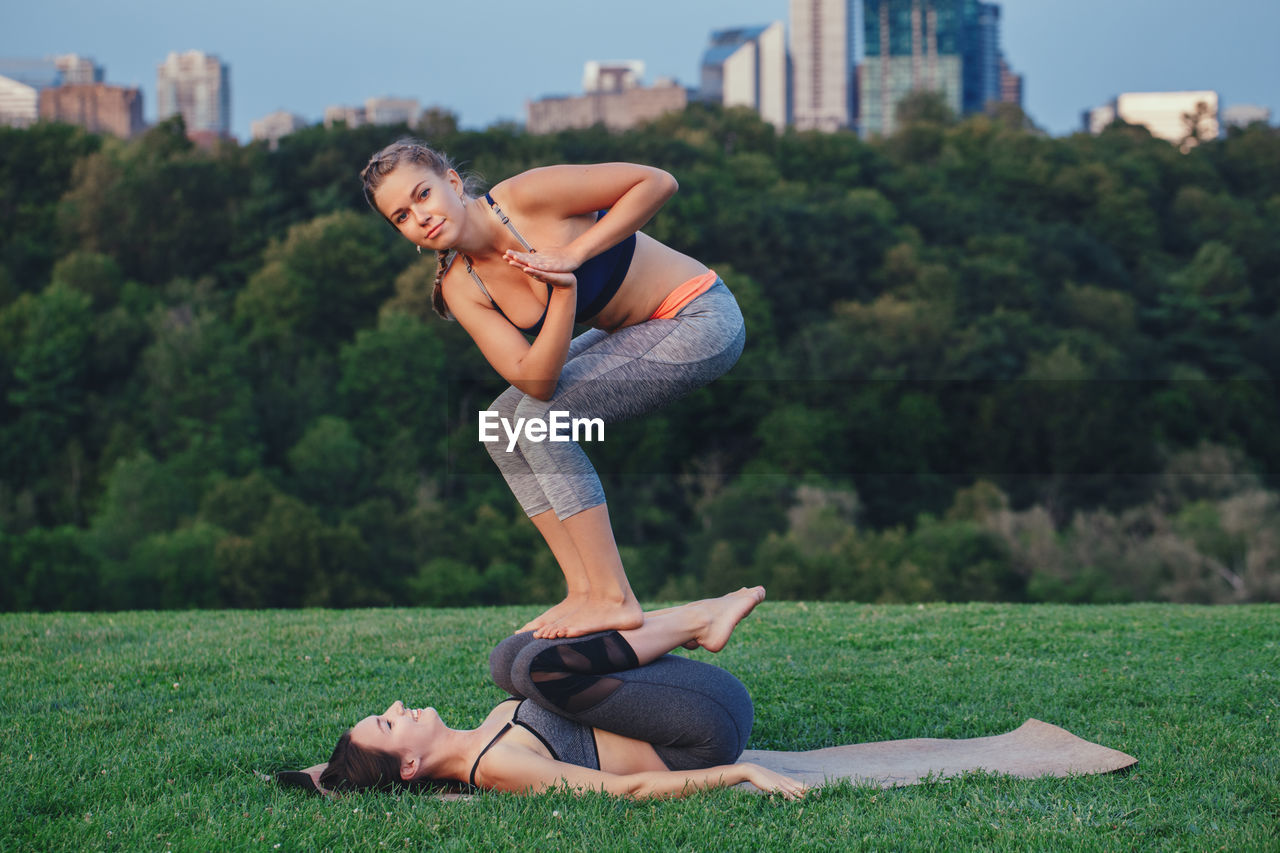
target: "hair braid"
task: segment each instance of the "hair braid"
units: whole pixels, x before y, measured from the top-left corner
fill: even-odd
[[[443,296],[442,287],[442,282],[449,265],[446,252],[436,251],[437,267],[431,293],[431,300],[432,306],[436,313],[447,320],[452,318]]]

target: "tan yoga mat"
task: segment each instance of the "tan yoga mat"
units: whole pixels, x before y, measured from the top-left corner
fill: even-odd
[[[1135,757],[1085,740],[1057,726],[1031,718],[1014,731],[996,736],[962,739],[921,738],[866,743],[797,752],[758,750],[746,750],[738,761],[756,763],[814,786],[846,778],[855,784],[889,787],[917,784],[928,779],[945,778],[976,770],[1025,778],[1118,772],[1138,763]]]
[[[959,740],[926,738],[866,743],[795,752],[746,749],[738,761],[756,763],[814,786],[845,779],[857,784],[888,788],[955,776],[966,772],[983,771],[1025,778],[1107,773],[1126,769],[1138,763],[1136,757],[1084,740],[1057,726],[1031,718],[1014,731],[1002,735]],[[318,781],[324,763],[304,770],[276,774],[277,782],[318,792]],[[445,797],[451,799],[467,796],[447,793]],[[757,790],[745,782],[739,788]]]

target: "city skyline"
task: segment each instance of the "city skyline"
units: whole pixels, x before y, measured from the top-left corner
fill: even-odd
[[[573,0],[546,3],[532,16],[527,6],[504,0],[488,5],[483,23],[469,19],[464,8],[382,3],[372,14],[345,0],[306,3],[286,0],[265,6],[233,0],[217,8],[191,7],[180,17],[158,0],[134,0],[126,10],[53,0],[14,8],[0,40],[0,57],[33,58],[70,53],[89,57],[106,68],[106,83],[142,88],[147,121],[156,120],[156,67],[169,53],[195,49],[217,55],[231,67],[232,134],[247,141],[251,122],[281,109],[319,123],[326,107],[384,96],[411,98],[455,112],[465,128],[481,128],[499,121],[523,122],[525,102],[556,94],[579,94],[585,61],[637,59],[646,63],[646,84],[665,76],[696,88],[701,57],[712,30],[788,21],[788,0],[704,0],[696,5],[654,0],[643,15],[620,16],[615,8]],[[1113,5],[1099,0],[1082,0],[1067,10],[1036,0],[1003,0],[1000,47],[1014,70],[1025,75],[1024,107],[1034,122],[1056,136],[1079,129],[1081,112],[1126,91],[1216,90],[1225,106],[1256,103],[1280,115],[1280,60],[1268,43],[1280,29],[1280,6],[1263,6],[1243,0],[1219,0],[1211,17],[1190,0]]]

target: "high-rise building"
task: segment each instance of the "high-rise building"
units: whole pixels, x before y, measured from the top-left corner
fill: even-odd
[[[40,93],[49,88],[70,84],[102,82],[103,68],[87,58],[69,54],[46,59],[0,59],[0,124],[24,127],[34,123],[40,116]]]
[[[62,122],[79,125],[95,133],[109,133],[127,140],[144,129],[142,92],[137,88],[116,86],[98,83],[62,85],[41,90],[39,94],[39,116],[41,120]]]
[[[758,112],[762,118],[780,130],[787,122],[787,55],[784,28],[781,20],[765,26],[743,27],[716,31],[711,34],[710,43],[702,58],[699,99],[727,106],[745,106]]]
[[[160,121],[181,113],[188,135],[229,137],[231,121],[229,67],[215,56],[192,50],[185,53],[170,53],[157,70],[157,114]]]
[[[864,0],[865,60],[859,78],[859,129],[865,134],[892,134],[896,125],[895,114],[898,103],[911,91],[924,90],[937,92],[958,115],[983,111],[989,103],[1003,99],[1007,83],[1009,96],[1021,96],[1021,78],[1017,79],[1016,93],[1012,73],[1003,62],[999,44],[999,4],[972,0]]]
[[[798,129],[831,131],[854,126],[858,113],[858,93],[856,69],[859,53],[860,0],[790,0],[791,101],[791,121]]]
[[[1022,75],[1013,72],[1003,57],[999,60],[1000,84],[1000,93],[999,100],[1004,103],[1012,103],[1021,107],[1023,98],[1023,80]]]
[[[251,122],[251,139],[256,140],[267,140],[269,150],[277,150],[279,139],[307,126],[306,120],[299,116],[285,111],[277,111]]]
[[[0,125],[16,127],[26,127],[35,122],[38,117],[39,89],[12,77],[0,73]]]
[[[54,57],[53,61],[62,74],[61,85],[90,85],[96,83],[102,83],[104,79],[104,68],[89,58],[79,56],[75,54],[67,54]]]
[[[963,60],[962,113],[967,114],[982,112],[989,103],[999,101],[1001,96],[1001,54],[999,41],[1000,6],[992,2],[978,2],[974,4],[964,3],[962,14],[966,31],[961,50]],[[976,5],[976,11],[971,8]]]

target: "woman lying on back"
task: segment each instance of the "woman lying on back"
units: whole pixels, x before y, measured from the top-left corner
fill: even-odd
[[[720,651],[738,623],[765,597],[762,586],[647,614],[642,627],[575,638],[535,639],[528,631],[505,639],[489,657],[494,681],[514,697],[499,704],[473,731],[448,728],[433,708],[408,709],[398,700],[380,714],[367,716],[342,736],[319,776],[320,786],[332,790],[386,786],[423,780],[467,782],[484,789],[530,794],[563,786],[580,791],[593,790],[634,797],[683,796],[700,790],[748,782],[762,790],[798,798],[806,785],[755,764],[734,764],[748,741],[754,711],[746,688],[725,669],[665,653],[679,646]]]

